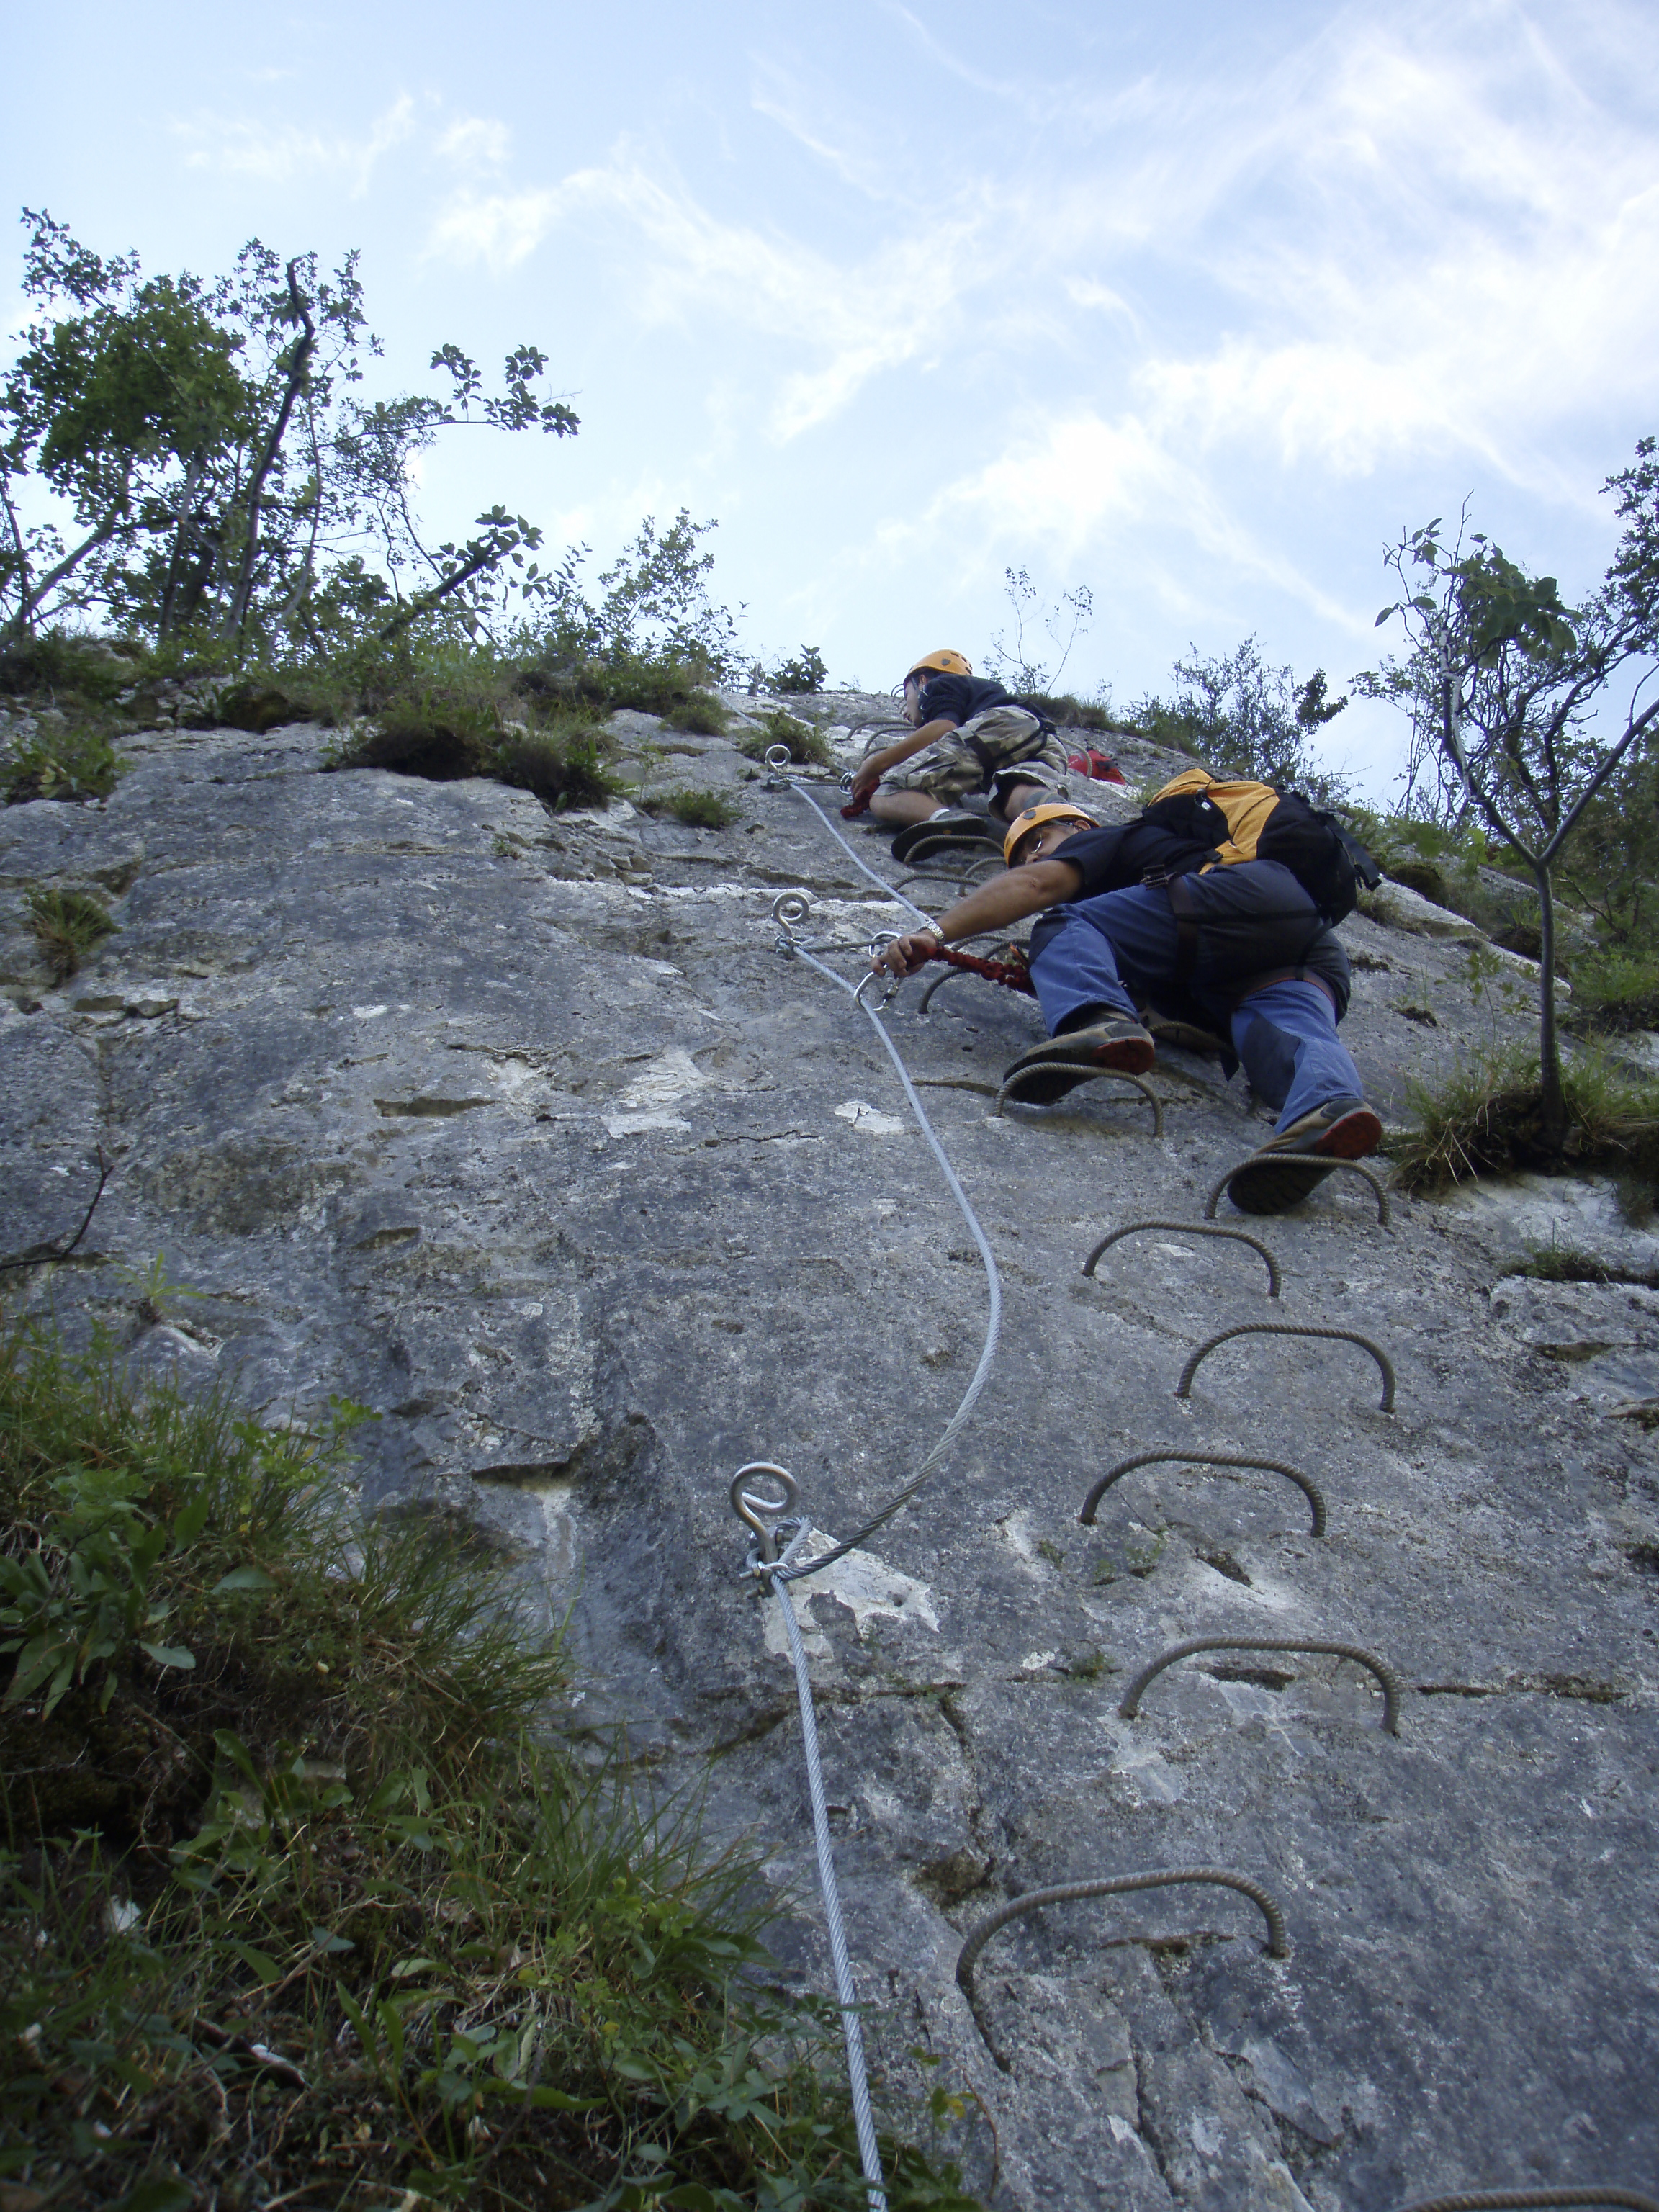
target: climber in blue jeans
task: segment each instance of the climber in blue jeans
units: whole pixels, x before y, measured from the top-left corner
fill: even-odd
[[[1352,974],[1345,951],[1304,884],[1282,862],[1258,857],[1233,860],[1207,821],[1208,843],[1178,838],[1167,824],[1194,827],[1177,807],[1154,820],[1156,801],[1135,823],[1106,830],[1063,803],[1033,805],[1014,820],[1005,845],[1009,870],[945,915],[933,932],[899,939],[877,963],[900,975],[922,964],[933,935],[945,940],[992,932],[1036,913],[1029,950],[1031,976],[1050,1036],[1012,1064],[1022,1100],[1048,1103],[1100,1068],[1139,1074],[1152,1066],[1157,1047],[1142,1013],[1151,1006],[1199,1021],[1229,1042],[1259,1097],[1277,1110],[1277,1127],[1261,1160],[1234,1175],[1228,1189],[1235,1205],[1249,1212],[1278,1212],[1304,1199],[1335,1163],[1373,1152],[1382,1128],[1336,1028],[1348,1005]],[[1128,870],[1154,879],[1121,881]]]

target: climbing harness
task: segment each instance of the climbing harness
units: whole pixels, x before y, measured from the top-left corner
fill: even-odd
[[[1140,1670],[1127,1686],[1118,1710],[1120,1717],[1128,1721],[1137,1717],[1142,1695],[1158,1674],[1183,1658],[1207,1650],[1241,1650],[1325,1654],[1347,1659],[1367,1668],[1381,1685],[1383,1699],[1382,1731],[1397,1736],[1401,1683],[1394,1670],[1370,1651],[1349,1643],[1292,1638],[1205,1637],[1186,1640],[1169,1649]]]
[[[1227,1170],[1212,1189],[1204,1209],[1206,1219],[1214,1219],[1222,1194],[1235,1177],[1246,1168],[1261,1164],[1285,1164],[1287,1161],[1316,1163],[1322,1170],[1344,1170],[1357,1174],[1370,1185],[1377,1200],[1379,1226],[1391,1227],[1391,1208],[1387,1193],[1377,1174],[1358,1161],[1325,1158],[1316,1155],[1302,1155],[1270,1148],[1255,1152]]]
[[[1278,1263],[1268,1248],[1255,1237],[1238,1229],[1158,1220],[1146,1220],[1127,1224],[1109,1232],[1093,1248],[1084,1263],[1082,1272],[1085,1277],[1094,1277],[1097,1263],[1108,1249],[1126,1237],[1146,1231],[1156,1231],[1238,1242],[1252,1249],[1265,1262],[1267,1272],[1270,1298],[1279,1299],[1282,1283]]]
[[[1121,1477],[1144,1466],[1168,1463],[1271,1472],[1282,1475],[1300,1489],[1310,1501],[1312,1516],[1310,1534],[1317,1539],[1326,1534],[1327,1511],[1323,1494],[1311,1479],[1284,1463],[1261,1459],[1170,1450],[1143,1453],[1123,1461],[1098,1480],[1089,1492],[1078,1517],[1082,1525],[1094,1525],[1099,1500]]]
[[[1248,1335],[1271,1335],[1351,1342],[1361,1347],[1375,1359],[1384,1381],[1378,1410],[1386,1413],[1393,1412],[1396,1382],[1394,1369],[1387,1355],[1370,1339],[1352,1330],[1279,1323],[1248,1323],[1231,1328],[1212,1337],[1189,1356],[1174,1394],[1177,1399],[1188,1399],[1199,1365],[1207,1355],[1231,1340]]]

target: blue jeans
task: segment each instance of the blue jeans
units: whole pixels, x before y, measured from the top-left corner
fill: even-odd
[[[1201,967],[1189,983],[1180,977],[1180,937],[1167,892],[1163,887],[1138,886],[1049,908],[1034,935],[1030,972],[1051,1036],[1068,1017],[1089,1006],[1104,1006],[1134,1019],[1140,1002],[1193,997],[1218,1030],[1224,1025],[1257,1094],[1277,1112],[1280,1133],[1306,1113],[1335,1098],[1360,1098],[1364,1088],[1353,1060],[1338,1037],[1336,999],[1316,981],[1291,978],[1249,990],[1248,968],[1231,977]],[[1272,946],[1255,964],[1257,972],[1273,964]],[[1236,1005],[1230,982],[1247,991]],[[1242,891],[1241,871],[1227,871]]]

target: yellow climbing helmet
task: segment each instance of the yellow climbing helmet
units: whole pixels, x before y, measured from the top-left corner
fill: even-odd
[[[973,672],[971,665],[965,657],[951,649],[939,649],[923,657],[911,666],[904,680],[907,684],[913,678],[927,673],[958,675],[971,678]]]
[[[1012,866],[1014,852],[1025,837],[1048,822],[1062,819],[1075,822],[1080,829],[1088,830],[1099,826],[1092,818],[1076,807],[1064,803],[1048,802],[1030,806],[1016,817],[1009,828],[1004,843],[1005,864]]]

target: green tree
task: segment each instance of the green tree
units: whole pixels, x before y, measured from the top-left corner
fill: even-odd
[[[1367,695],[1391,700],[1412,716],[1407,799],[1441,816],[1473,814],[1527,866],[1538,889],[1540,933],[1540,1123],[1546,1144],[1559,1148],[1568,1128],[1556,1014],[1554,871],[1577,828],[1659,722],[1659,698],[1643,701],[1659,671],[1659,468],[1653,439],[1642,441],[1632,466],[1607,480],[1623,528],[1615,557],[1601,584],[1577,610],[1563,605],[1554,577],[1531,574],[1477,532],[1447,539],[1437,520],[1403,538],[1386,557],[1403,594],[1378,615],[1378,624],[1401,618],[1410,651],[1355,681]]]
[[[46,214],[23,211],[30,233],[23,284],[35,314],[0,392],[0,486],[9,541],[0,547],[0,637],[12,638],[71,611],[100,605],[118,623],[157,637],[204,632],[235,654],[280,641],[316,646],[341,619],[377,622],[388,636],[437,611],[473,631],[501,615],[511,593],[540,583],[535,526],[495,506],[464,543],[427,544],[409,503],[411,460],[442,431],[474,426],[574,435],[579,420],[563,402],[539,398],[532,387],[547,363],[534,346],[508,355],[501,395],[486,395],[477,366],[453,343],[439,347],[430,363],[449,378],[449,394],[366,402],[354,392],[379,344],[368,326],[355,253],[325,277],[313,254],[283,260],[254,240],[227,276],[142,279],[136,255],[102,259]],[[73,518],[73,543],[48,519],[23,523],[20,508],[44,491]]]
[[[1158,739],[1199,755],[1219,773],[1304,790],[1326,805],[1343,797],[1343,781],[1319,761],[1309,744],[1312,733],[1345,709],[1346,696],[1329,700],[1327,676],[1322,668],[1298,686],[1291,668],[1267,663],[1253,635],[1228,654],[1205,657],[1193,646],[1189,658],[1174,663],[1175,691],[1170,700],[1151,696],[1132,709],[1130,718]]]

